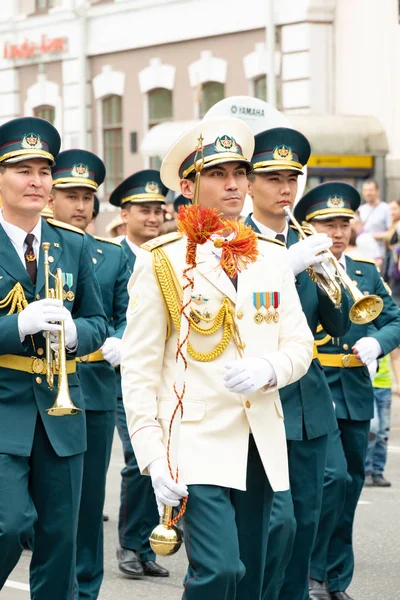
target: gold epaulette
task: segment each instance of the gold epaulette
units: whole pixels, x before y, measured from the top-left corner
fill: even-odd
[[[78,228],[66,223],[50,218],[48,220],[47,218],[47,223],[56,227],[72,231],[79,234],[84,235],[84,231]]]
[[[350,257],[353,261],[358,262],[366,263],[376,265],[375,261],[370,259],[364,258],[356,258]]]
[[[274,243],[281,246],[286,247],[286,245],[282,242],[276,239],[265,236],[259,233],[256,233],[257,238],[268,242]]]
[[[98,236],[93,236],[95,239],[99,241],[108,243],[121,247],[121,243],[111,238],[105,238]]]
[[[141,245],[141,248],[150,252],[157,248],[158,248],[168,243],[181,239],[183,236],[181,232],[171,232],[155,238]]]

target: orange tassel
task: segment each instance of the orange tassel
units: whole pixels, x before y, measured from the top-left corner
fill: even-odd
[[[217,210],[212,208],[205,208],[198,205],[181,206],[179,207],[178,222],[178,229],[188,238],[186,258],[186,264],[194,266],[196,262],[196,245],[202,245],[208,241],[212,234],[219,232],[222,228],[221,219]]]
[[[222,252],[220,266],[230,278],[235,278],[247,265],[256,261],[258,254],[258,246],[257,237],[254,231],[248,226],[241,222],[227,219],[222,221],[224,231],[237,234],[232,240],[226,240],[223,238],[219,238],[214,241],[214,245],[218,248],[222,248]]]

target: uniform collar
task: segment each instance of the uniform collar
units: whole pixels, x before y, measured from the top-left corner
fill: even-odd
[[[261,234],[267,237],[272,238],[274,239],[278,233],[278,232],[274,231],[254,218],[254,216],[252,213],[251,218],[252,220],[259,230]],[[280,234],[280,235],[284,235],[285,239],[285,242],[287,242],[288,230],[289,226],[287,221],[284,229]]]
[[[131,241],[129,240],[128,236],[124,236],[126,237],[124,238],[127,244],[133,253],[136,255],[139,253],[140,249],[140,247],[135,244]]]
[[[22,249],[24,245],[27,234],[26,231],[6,221],[4,218],[2,210],[0,210],[0,223],[7,235],[13,243],[15,247]],[[41,219],[39,215],[38,222],[31,232],[34,236],[38,246],[40,246],[41,238]]]

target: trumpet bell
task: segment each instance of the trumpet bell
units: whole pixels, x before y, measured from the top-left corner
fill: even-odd
[[[67,387],[62,383],[55,401],[52,407],[48,409],[46,409],[46,413],[52,416],[61,416],[76,415],[82,412],[82,410],[74,405],[70,397],[69,391]]]
[[[174,525],[169,527],[163,523],[157,526],[152,532],[149,539],[150,545],[153,551],[160,556],[170,556],[176,553],[180,548],[183,541],[183,536],[181,530]]]
[[[366,324],[377,318],[383,309],[383,301],[378,295],[368,295],[356,300],[350,310],[350,314],[349,316],[352,323],[359,324]]]

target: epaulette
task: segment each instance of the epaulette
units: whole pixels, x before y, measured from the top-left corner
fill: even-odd
[[[150,252],[159,247],[171,242],[181,239],[183,236],[181,232],[171,232],[160,236],[159,236],[145,243],[140,246],[141,248]]]
[[[370,259],[364,258],[356,258],[350,257],[356,262],[360,262],[365,263],[372,264],[376,266],[376,265],[375,261]]]
[[[121,247],[121,246],[120,242],[110,238],[105,238],[98,236],[93,236],[95,239],[99,241],[108,243]]]
[[[265,236],[259,233],[256,233],[257,238],[269,242],[274,243],[281,246],[286,247],[286,245],[282,242],[276,239]]]
[[[47,218],[47,223],[56,227],[72,231],[79,234],[84,235],[84,231],[78,228],[63,222],[62,222],[49,218],[48,220]]]

